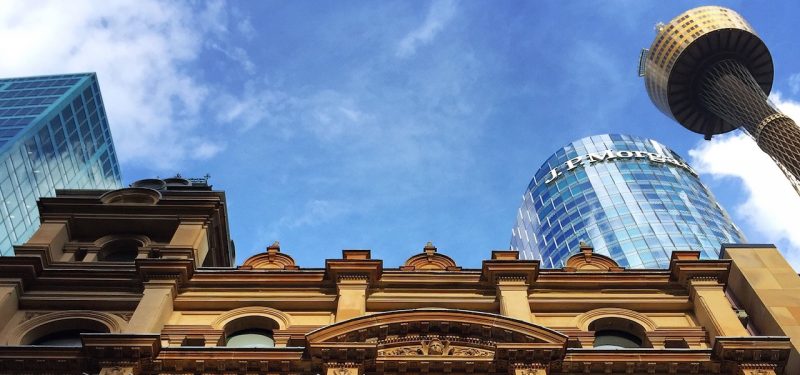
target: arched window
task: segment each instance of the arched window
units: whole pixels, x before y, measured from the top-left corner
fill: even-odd
[[[596,332],[593,348],[598,349],[611,349],[634,348],[641,348],[646,347],[646,336],[644,328],[640,325],[630,320],[616,317],[599,318],[589,325],[589,330]]]
[[[245,348],[270,348],[275,346],[272,330],[254,328],[250,329],[245,329],[234,332],[226,336],[226,347]]]
[[[62,346],[67,347],[82,346],[81,333],[109,333],[110,331],[107,325],[97,320],[80,318],[69,318],[67,319],[60,319],[36,327],[25,334],[21,341],[22,345],[53,346]]]
[[[82,346],[81,333],[101,333],[96,331],[87,329],[68,329],[66,330],[56,331],[45,335],[34,340],[30,345],[45,346],[77,347]]]
[[[601,331],[596,331],[595,335],[594,348],[601,349],[632,348],[642,348],[642,340],[636,336],[624,331],[612,330],[603,330]]]
[[[246,316],[227,323],[224,328],[225,336],[225,346],[229,347],[244,348],[270,348],[275,346],[273,331],[278,328],[278,324],[274,320],[261,316]]]
[[[135,260],[138,255],[139,247],[143,245],[139,240],[129,238],[120,239],[111,241],[102,246],[101,250],[98,253],[98,261],[119,262],[130,262]]]

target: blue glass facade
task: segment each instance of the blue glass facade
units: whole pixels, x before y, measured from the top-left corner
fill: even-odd
[[[25,242],[40,225],[36,201],[40,196],[53,196],[56,189],[72,188],[79,189],[110,189],[121,187],[121,175],[95,73],[4,79],[0,79],[0,213],[0,255],[13,255],[12,245]]]
[[[569,256],[578,252],[580,240],[592,245],[596,252],[610,256],[622,266],[633,268],[666,268],[673,250],[699,250],[702,258],[718,258],[720,243],[742,243],[744,237],[712,195],[682,158],[664,145],[652,140],[626,135],[611,134],[587,137],[568,144],[552,155],[536,173],[524,195],[512,233],[511,248],[519,251],[528,259],[542,259],[542,267],[561,268]]]

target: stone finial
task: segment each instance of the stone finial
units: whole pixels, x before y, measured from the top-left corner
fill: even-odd
[[[428,241],[424,247],[423,250],[423,252],[429,256],[431,256],[435,253],[437,252],[437,248],[433,245],[431,241]]]
[[[267,251],[265,251],[269,254],[275,254],[280,252],[280,245],[279,241],[274,241],[271,245],[267,247]]]

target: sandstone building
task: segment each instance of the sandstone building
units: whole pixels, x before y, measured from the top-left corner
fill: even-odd
[[[0,257],[0,374],[318,374],[335,375],[380,374],[799,374],[798,349],[800,279],[772,245],[723,245],[721,260],[700,260],[698,251],[674,251],[668,269],[627,270],[585,245],[559,269],[541,269],[539,261],[519,259],[517,251],[494,251],[479,269],[464,269],[430,243],[400,266],[372,259],[369,250],[343,250],[340,258],[326,260],[324,268],[304,268],[276,243],[237,266],[229,237],[224,193],[202,183],[173,179],[158,190],[140,187],[115,190],[67,190],[38,202],[42,225],[28,242],[16,248],[16,257]]]

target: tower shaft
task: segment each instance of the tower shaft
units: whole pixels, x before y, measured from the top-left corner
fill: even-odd
[[[737,60],[723,60],[712,65],[705,73],[699,86],[699,96],[704,106],[708,111],[730,123],[743,127],[756,141],[760,148],[774,159],[797,189],[797,182],[800,177],[800,127],[790,118],[779,111],[769,100],[748,69]]]

